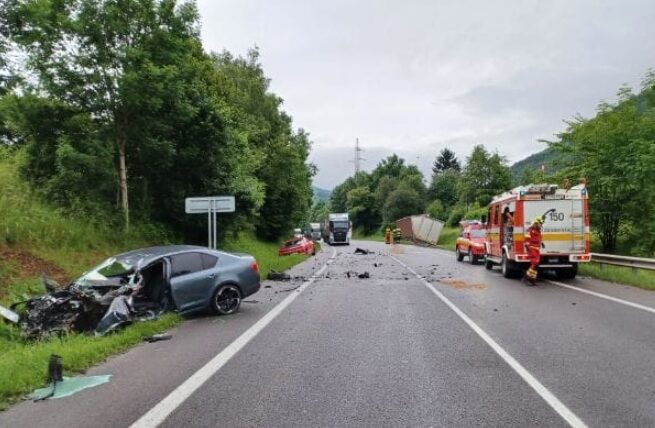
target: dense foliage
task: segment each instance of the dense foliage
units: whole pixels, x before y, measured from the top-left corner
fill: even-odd
[[[655,74],[649,73],[643,81],[640,94],[635,94],[625,87],[618,92],[618,100],[615,104],[601,103],[595,117],[588,119],[577,117],[569,123],[567,131],[561,134],[558,142],[552,143],[552,147],[564,156],[568,162],[560,175],[568,177],[585,177],[589,189],[591,216],[594,230],[598,233],[604,252],[615,252],[621,239],[625,244],[624,251],[638,255],[651,256],[655,254],[655,166]]]
[[[307,163],[311,143],[307,132],[293,129],[291,118],[282,110],[282,99],[269,91],[269,83],[260,64],[257,50],[252,50],[244,59],[227,53],[211,54],[204,52],[199,36],[198,16],[194,1],[152,0],[5,0],[0,29],[4,37],[0,49],[10,46],[14,54],[26,59],[13,77],[17,84],[0,99],[1,143],[26,152],[22,173],[35,189],[68,211],[101,217],[128,226],[130,221],[163,223],[190,239],[202,239],[204,218],[184,214],[184,197],[208,195],[236,195],[238,213],[221,216],[219,230],[224,233],[251,227],[268,240],[278,238],[306,218],[312,199],[311,180],[315,168]]]
[[[424,177],[415,165],[406,165],[405,160],[394,154],[381,161],[371,173],[362,172],[354,177],[350,177],[334,189],[331,195],[329,208],[333,212],[349,212],[355,227],[365,234],[390,226],[398,219],[406,216],[426,213],[434,217],[455,225],[468,214],[479,216],[480,206],[486,204],[493,195],[507,189],[511,183],[511,176],[505,159],[497,154],[489,154],[481,145],[474,148],[463,169],[452,151],[446,148],[436,157],[433,168],[433,174],[430,185],[426,187]]]

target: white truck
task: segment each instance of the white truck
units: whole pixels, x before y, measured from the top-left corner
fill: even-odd
[[[352,225],[349,219],[348,213],[330,213],[323,223],[322,233],[323,237],[323,241],[331,245],[338,244],[345,244],[349,246],[352,234]]]

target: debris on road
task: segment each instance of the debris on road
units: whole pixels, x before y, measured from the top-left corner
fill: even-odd
[[[370,274],[368,271],[361,273],[359,273],[355,271],[345,271],[347,278],[356,277],[357,277],[360,279],[366,279],[370,278]]]
[[[370,276],[369,272],[365,272],[363,273],[358,275],[358,278],[362,279],[366,279],[370,278]]]
[[[67,397],[86,389],[98,386],[109,382],[111,375],[102,375],[100,376],[91,376],[69,377],[64,376],[60,382],[57,382],[56,389],[54,385],[43,388],[37,389],[27,396],[27,399],[38,401],[42,401],[48,399],[55,399]]]
[[[270,271],[267,276],[267,279],[273,281],[289,281],[291,280],[291,276],[287,273],[283,272]]]
[[[355,249],[354,254],[363,255],[373,254],[375,253],[371,251],[366,249],[360,248],[359,247]]]
[[[7,320],[13,323],[18,323],[20,318],[18,314],[11,310],[1,305],[0,306],[0,315],[6,319]]]
[[[168,334],[155,334],[153,335],[144,337],[143,340],[149,343],[152,343],[160,341],[166,341],[172,339],[172,335]]]

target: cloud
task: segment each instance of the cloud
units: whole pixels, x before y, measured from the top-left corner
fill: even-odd
[[[275,2],[236,0],[221,1],[201,0],[199,6],[203,23],[202,37],[206,48],[217,51],[227,49],[241,55],[254,45],[259,45],[264,68],[272,80],[272,89],[285,100],[284,108],[293,116],[295,125],[309,131],[314,142],[312,161],[320,168],[315,183],[329,189],[351,174],[354,141],[357,136],[367,151],[365,167],[371,170],[381,158],[396,151],[429,175],[429,167],[441,148],[450,147],[463,160],[475,144],[484,144],[515,161],[544,148],[537,140],[550,137],[564,129],[563,121],[578,113],[592,115],[598,102],[611,99],[622,84],[636,85],[649,67],[655,66],[655,4],[648,0],[615,2],[514,0],[498,2],[478,1],[418,1],[371,0],[354,2],[346,0],[318,1],[282,0]]]

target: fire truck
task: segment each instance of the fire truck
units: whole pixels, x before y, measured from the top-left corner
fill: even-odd
[[[510,278],[520,278],[529,267],[527,248],[524,243],[528,229],[536,217],[543,218],[541,259],[539,268],[543,270],[553,270],[561,280],[573,278],[577,275],[578,263],[590,262],[590,233],[587,189],[584,183],[570,188],[561,188],[556,185],[543,184],[531,185],[518,187],[495,197],[489,205],[485,245],[486,258],[485,263],[486,269],[492,269],[495,264],[500,265],[503,276]]]

